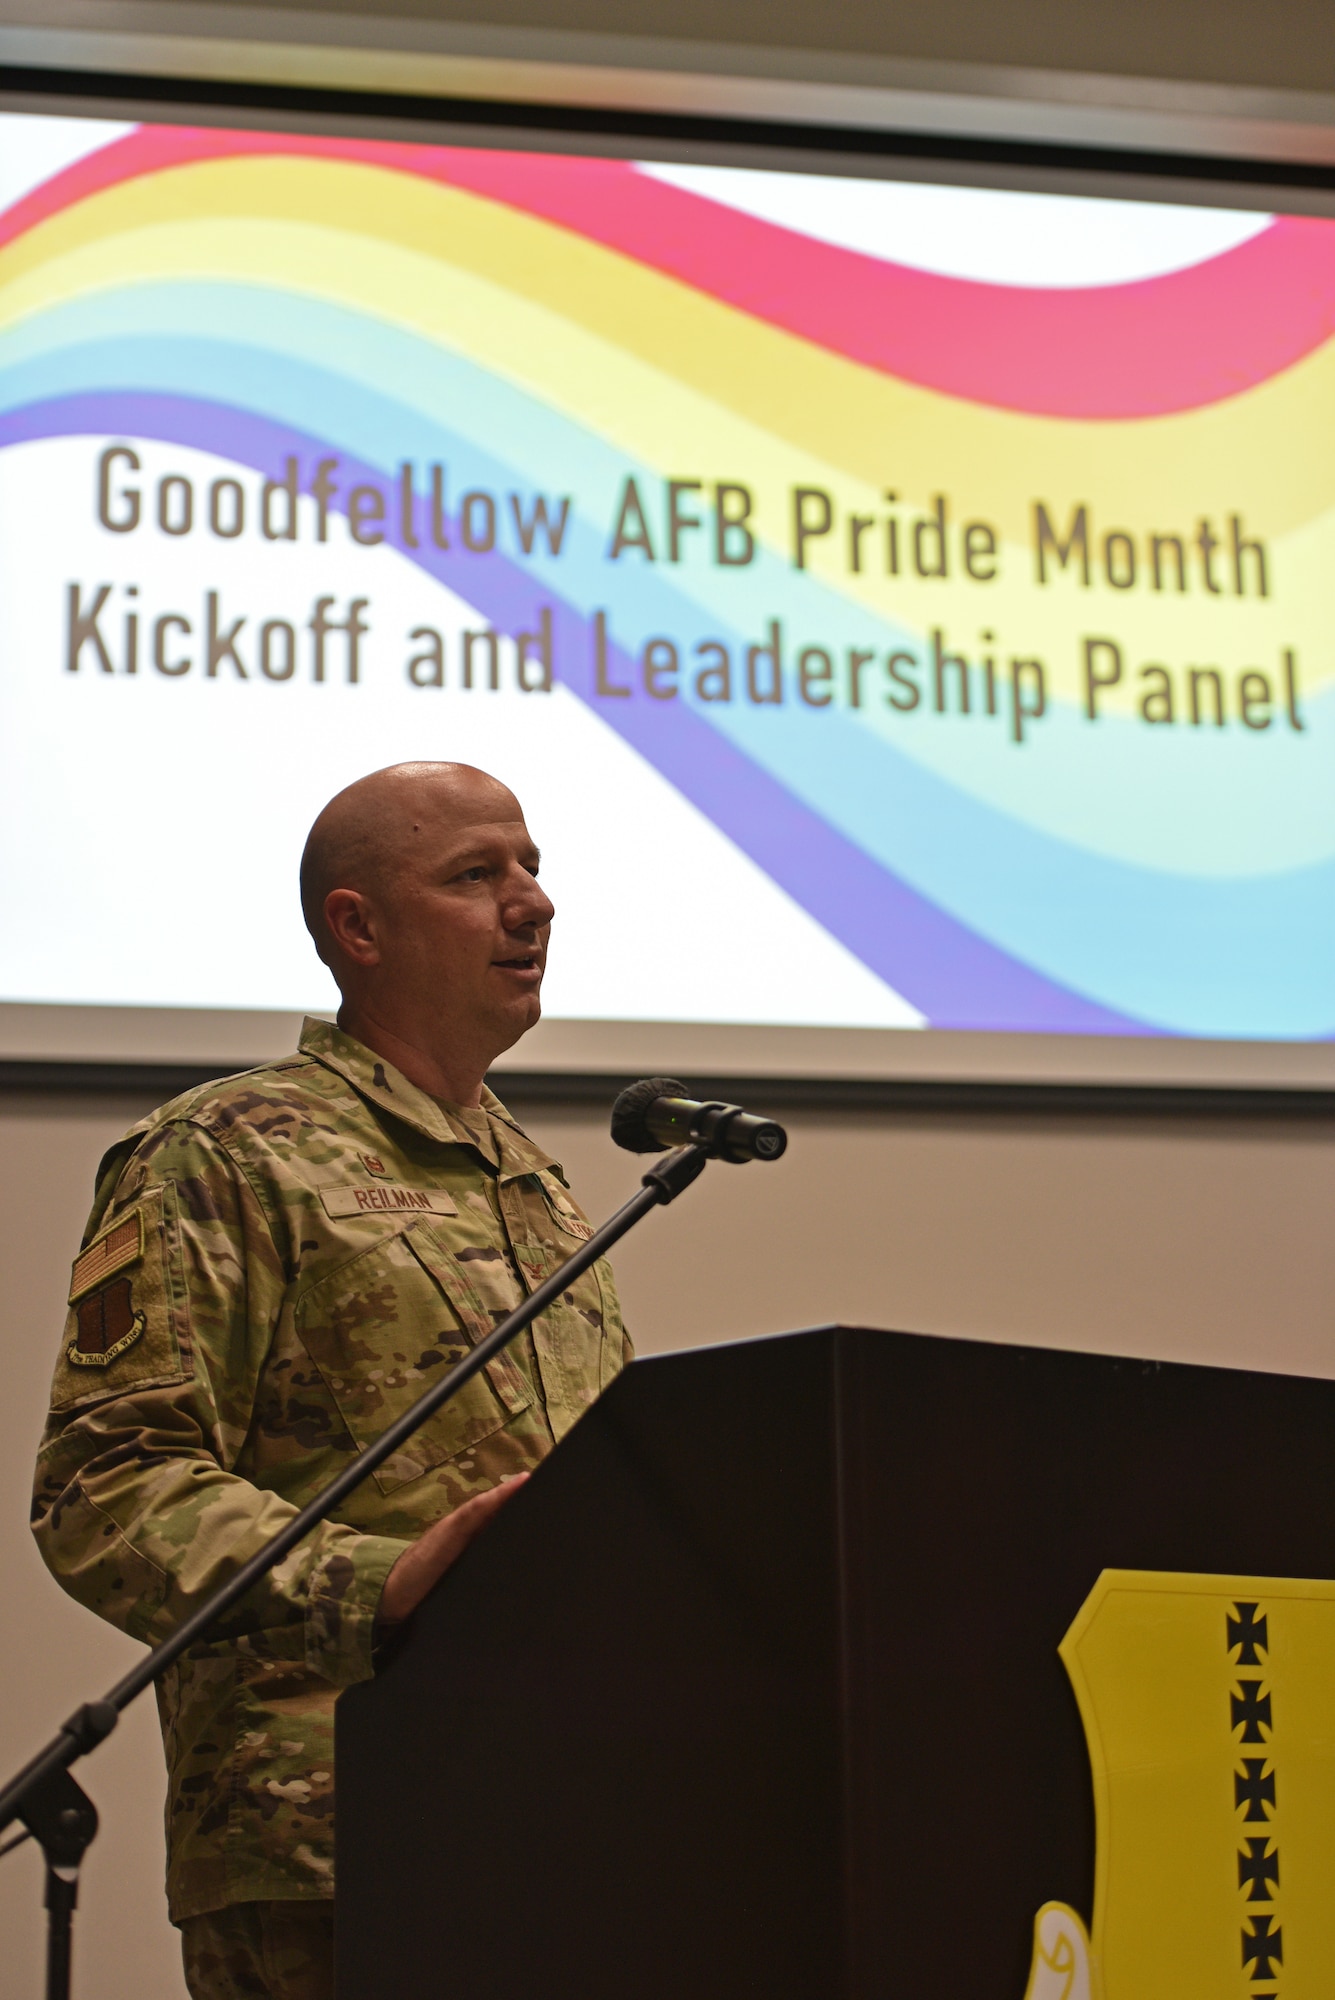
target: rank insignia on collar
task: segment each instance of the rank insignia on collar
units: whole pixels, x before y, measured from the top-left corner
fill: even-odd
[[[134,1308],[130,1278],[123,1276],[111,1279],[81,1299],[76,1309],[77,1329],[75,1338],[66,1349],[66,1357],[74,1365],[85,1367],[106,1367],[136,1342],[146,1330],[145,1313]]]

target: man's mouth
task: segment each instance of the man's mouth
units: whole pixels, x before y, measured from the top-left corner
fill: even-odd
[[[530,952],[492,961],[494,965],[502,969],[515,972],[534,974],[542,972],[542,961],[538,954]]]

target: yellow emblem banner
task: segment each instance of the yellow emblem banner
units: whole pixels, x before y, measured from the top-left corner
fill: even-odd
[[[1091,1760],[1096,1812],[1097,1850],[1092,1933],[1087,1942],[1076,1914],[1050,1904],[1038,1915],[1029,1993],[1036,2000],[1076,2000],[1082,1986],[1106,2000],[1324,2000],[1335,1988],[1335,1582],[1220,1575],[1104,1571],[1059,1648],[1080,1707]]]

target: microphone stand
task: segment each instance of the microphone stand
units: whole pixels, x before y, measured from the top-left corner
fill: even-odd
[[[45,1906],[48,1912],[47,2000],[69,2000],[71,1925],[82,1861],[99,1825],[96,1809],[70,1774],[70,1767],[109,1737],[124,1709],[199,1639],[429,1418],[653,1208],[669,1203],[694,1182],[716,1150],[707,1140],[679,1147],[644,1174],[640,1191],[461,1360],[349,1464],[202,1605],[99,1700],[84,1704],[65,1723],[59,1732],[0,1792],[0,1833],[17,1819],[28,1830],[0,1847],[0,1856],[31,1836],[39,1842],[46,1860]]]

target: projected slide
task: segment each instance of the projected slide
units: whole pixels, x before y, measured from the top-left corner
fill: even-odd
[[[5,116],[0,122],[0,845],[0,999],[249,1008],[327,1006],[332,992],[298,925],[294,871],[306,825],[333,789],[402,757],[456,757],[496,771],[524,800],[558,909],[547,1011],[565,1017],[1308,1040],[1335,1032],[1335,223],[1318,218],[328,137]]]

